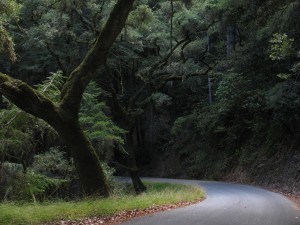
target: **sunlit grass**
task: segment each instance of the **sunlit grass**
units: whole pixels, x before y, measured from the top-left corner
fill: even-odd
[[[186,201],[191,201],[203,198],[204,194],[202,190],[197,187],[177,184],[155,183],[147,183],[148,188],[147,192],[139,195],[135,195],[131,193],[125,194],[121,192],[105,199],[90,198],[77,201],[68,201],[70,202],[60,201],[50,202],[37,204],[37,205],[25,203],[20,204],[16,203],[10,203],[0,204],[0,224],[3,225],[32,224],[40,224],[46,222],[50,222],[71,219],[71,220],[95,216],[108,216],[125,210],[138,209],[143,209],[148,208],[154,205],[174,204],[174,203]]]

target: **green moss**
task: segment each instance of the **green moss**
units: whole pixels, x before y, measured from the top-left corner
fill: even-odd
[[[11,78],[5,74],[1,73],[0,74],[0,84],[4,82],[6,82]]]

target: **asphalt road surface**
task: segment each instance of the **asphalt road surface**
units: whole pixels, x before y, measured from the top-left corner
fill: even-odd
[[[279,194],[268,191],[251,186],[234,184],[220,182],[184,180],[145,178],[144,180],[163,182],[192,184],[199,185],[205,189],[207,196],[206,200],[197,204],[183,208],[176,209],[153,214],[140,218],[133,219],[121,225],[300,225],[300,212],[293,203],[283,196]]]

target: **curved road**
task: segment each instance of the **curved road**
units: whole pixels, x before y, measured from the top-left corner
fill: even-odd
[[[186,180],[162,179],[156,178],[146,178],[142,180],[175,183],[179,183],[199,185],[205,189],[207,195],[207,199],[200,203],[188,207],[171,210],[149,215],[141,218],[140,217],[121,224],[126,225],[300,225],[300,212],[293,203],[283,196],[272,192],[250,186],[219,182]]]

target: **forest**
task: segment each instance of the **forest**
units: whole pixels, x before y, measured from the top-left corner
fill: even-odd
[[[114,185],[113,176],[130,176],[136,193],[144,192],[147,187],[141,180],[141,176],[228,181],[265,186],[293,193],[300,194],[300,2],[296,0],[136,0],[0,0],[0,201],[39,201],[55,198],[75,198],[83,194],[109,196]]]

